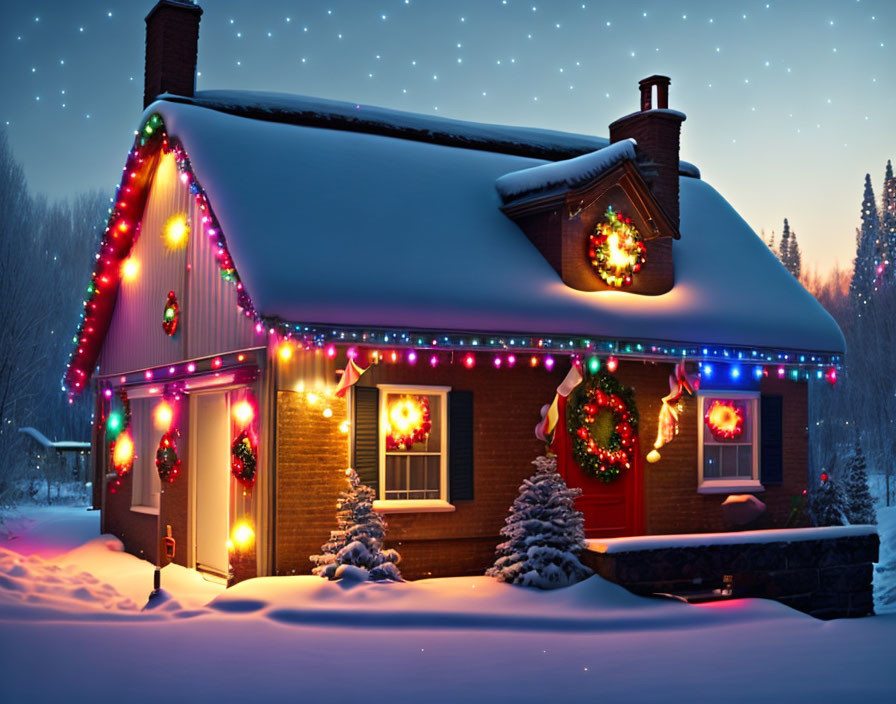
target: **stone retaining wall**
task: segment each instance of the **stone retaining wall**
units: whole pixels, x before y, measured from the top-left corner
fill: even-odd
[[[872,589],[873,563],[878,560],[879,540],[876,534],[808,540],[750,543],[748,537],[743,544],[692,546],[665,546],[659,549],[634,549],[627,551],[618,543],[608,552],[599,544],[583,552],[581,561],[603,577],[639,594],[669,593],[684,596],[723,588],[725,575],[733,577],[733,597],[755,597],[772,599],[821,619],[864,616],[874,613]]]

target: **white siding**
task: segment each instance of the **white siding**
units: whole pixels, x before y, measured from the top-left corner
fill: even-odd
[[[187,359],[250,347],[258,344],[251,321],[237,309],[235,286],[222,280],[211,248],[201,226],[201,218],[188,186],[181,182],[173,155],[162,157],[153,180],[139,235],[130,255],[139,263],[139,273],[134,281],[122,282],[113,316],[100,359],[101,375],[118,374],[168,364]],[[164,225],[171,216],[180,213],[187,214],[191,223],[188,247],[175,251],[167,249],[162,237]],[[162,328],[162,316],[169,289],[175,291],[180,307],[179,327],[175,337],[166,336]]]

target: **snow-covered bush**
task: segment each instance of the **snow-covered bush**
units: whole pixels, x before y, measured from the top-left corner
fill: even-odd
[[[375,491],[370,487],[362,484],[354,469],[347,469],[346,474],[349,488],[341,493],[337,505],[337,529],[331,532],[329,540],[321,548],[321,554],[313,555],[309,558],[315,565],[313,573],[329,579],[340,579],[345,572],[341,567],[350,566],[364,570],[370,580],[402,580],[397,565],[401,556],[394,550],[382,548],[386,525],[382,516],[373,510]],[[358,581],[356,572],[350,571],[354,576],[354,581]]]
[[[496,547],[496,563],[485,573],[500,580],[519,585],[550,589],[566,586],[582,580],[591,574],[591,570],[580,563],[578,555],[584,547],[584,519],[582,513],[574,508],[574,500],[581,493],[581,489],[570,489],[556,470],[556,456],[542,456],[533,461],[536,472],[521,485],[501,533],[507,540]]]
[[[835,526],[844,524],[845,499],[838,483],[833,477],[823,473],[820,485],[812,495],[811,508],[811,515],[815,526]]]

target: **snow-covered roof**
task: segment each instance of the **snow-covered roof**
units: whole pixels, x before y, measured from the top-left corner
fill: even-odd
[[[591,181],[613,168],[623,161],[636,161],[635,140],[626,139],[604,148],[584,155],[560,161],[547,163],[503,175],[496,182],[496,188],[505,203],[536,191],[542,192],[561,187],[572,189]]]
[[[710,344],[837,353],[844,351],[843,335],[831,317],[780,264],[775,256],[728,203],[711,186],[695,178],[681,177],[681,240],[675,243],[676,282],[672,290],[660,296],[642,296],[620,291],[581,292],[568,287],[514,223],[501,213],[495,182],[503,175],[550,163],[545,160],[372,133],[250,118],[173,100],[159,100],[146,110],[162,115],[168,134],[181,140],[220,223],[243,283],[260,314],[294,322],[471,332],[494,332],[593,336],[598,338]],[[240,94],[227,93],[234,104]]]
[[[40,445],[48,449],[55,449],[60,452],[71,451],[88,451],[92,445],[88,442],[72,441],[50,441],[44,434],[31,426],[18,428],[19,432],[23,433],[33,438]]]

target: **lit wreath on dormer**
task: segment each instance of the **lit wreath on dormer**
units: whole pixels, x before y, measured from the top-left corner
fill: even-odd
[[[611,286],[619,288],[631,285],[633,275],[641,269],[646,261],[646,248],[639,232],[632,224],[630,218],[621,215],[609,207],[605,215],[605,219],[597,225],[594,232],[590,237],[588,255],[593,266],[603,281]]]

